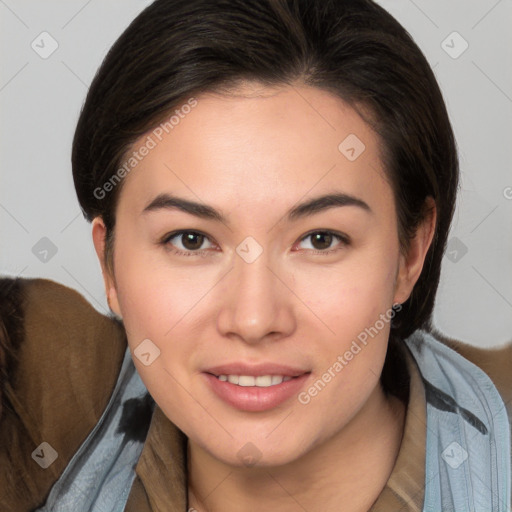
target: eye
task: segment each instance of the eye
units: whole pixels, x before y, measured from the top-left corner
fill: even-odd
[[[204,250],[214,247],[211,241],[205,234],[195,231],[178,231],[166,235],[162,241],[162,244],[166,245],[170,245],[176,249],[176,252],[190,252],[188,253],[196,252],[200,253]]]
[[[350,244],[350,240],[347,236],[326,230],[317,230],[306,235],[300,240],[299,244],[303,244],[302,249],[312,250],[316,252],[330,253]]]

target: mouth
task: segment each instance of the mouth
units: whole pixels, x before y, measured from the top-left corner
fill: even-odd
[[[265,388],[281,384],[297,377],[293,377],[280,375],[265,375],[261,376],[241,375],[226,375],[223,374],[215,376],[221,381],[244,387],[252,387],[252,386]]]
[[[250,412],[260,412],[267,411],[282,405],[294,396],[298,394],[312,372],[279,365],[263,365],[250,367],[234,364],[209,369],[203,373],[211,390],[225,403],[238,410]]]

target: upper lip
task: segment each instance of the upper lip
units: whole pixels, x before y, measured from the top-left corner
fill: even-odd
[[[223,364],[208,368],[203,371],[217,376],[222,375],[233,375],[256,376],[274,375],[295,377],[311,372],[308,370],[279,364],[269,363],[249,364],[238,362]]]

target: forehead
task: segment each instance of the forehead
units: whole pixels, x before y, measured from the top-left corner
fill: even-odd
[[[137,152],[137,163],[126,179],[120,201],[126,205],[123,197],[129,197],[129,207],[141,210],[155,196],[163,192],[177,193],[194,200],[200,199],[220,208],[236,204],[254,205],[261,209],[262,204],[289,206],[309,193],[316,195],[335,189],[372,201],[389,201],[392,194],[380,161],[380,140],[358,113],[339,98],[324,90],[306,86],[292,86],[268,87],[248,83],[224,93],[206,93],[176,107],[160,125],[152,129],[139,139],[127,156]]]

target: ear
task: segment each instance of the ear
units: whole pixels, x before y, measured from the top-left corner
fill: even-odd
[[[113,269],[111,269],[107,266],[105,256],[105,250],[107,229],[101,217],[95,217],[92,222],[92,236],[94,245],[101,267],[108,304],[112,312],[122,319],[122,317],[119,305]]]
[[[431,244],[435,233],[436,221],[437,214],[435,203],[432,197],[428,197],[425,206],[427,212],[422,222],[418,227],[414,238],[410,240],[409,247],[406,254],[401,254],[395,289],[394,303],[403,303],[408,299],[422,271],[426,255]]]

